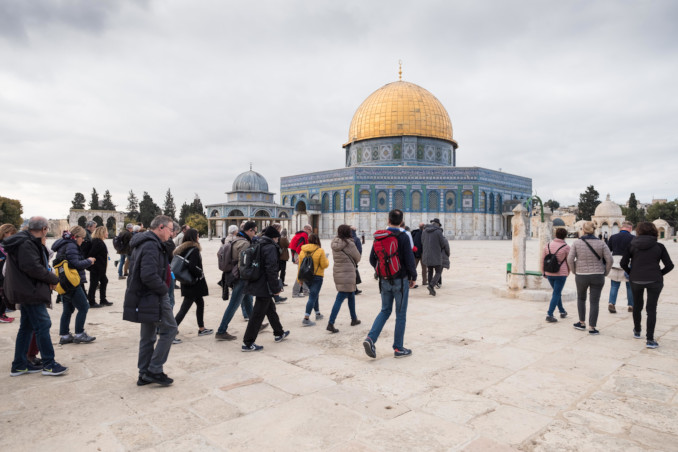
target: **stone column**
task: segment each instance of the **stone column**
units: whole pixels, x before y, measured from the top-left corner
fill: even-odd
[[[537,264],[535,270],[541,269],[542,261],[541,257],[542,255],[542,251],[547,244],[552,240],[552,236],[553,224],[551,220],[552,213],[549,208],[545,207],[544,210],[544,222],[539,224],[538,230],[539,236],[539,248]]]
[[[513,290],[521,290],[525,287],[526,255],[527,223],[527,210],[522,204],[518,204],[513,210],[514,215],[511,221],[512,225],[512,241],[513,247],[512,272],[509,276],[509,288]]]

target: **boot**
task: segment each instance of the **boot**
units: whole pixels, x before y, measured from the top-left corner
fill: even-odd
[[[336,329],[332,323],[328,323],[328,324],[326,329],[332,333],[338,333],[339,331],[340,330]]]

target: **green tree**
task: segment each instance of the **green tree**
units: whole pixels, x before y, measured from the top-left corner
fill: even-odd
[[[99,200],[99,196],[96,190],[96,188],[93,188],[89,205],[91,210],[99,210],[100,208]]]
[[[23,212],[23,208],[21,202],[18,200],[8,198],[0,196],[0,224],[11,224],[18,228],[20,228],[23,222],[22,216]]]
[[[74,198],[72,201],[72,209],[85,209],[86,200],[83,194],[79,192],[76,192]]]
[[[126,218],[126,222],[134,223],[139,221],[139,203],[138,199],[131,189],[128,196],[128,204],[127,209],[128,213]]]
[[[116,206],[112,201],[111,195],[109,190],[107,189],[105,192],[100,208],[103,210],[107,210],[114,211],[116,210]]]
[[[675,228],[678,224],[678,199],[676,200],[664,203],[655,203],[649,206],[647,210],[647,221],[653,221],[660,218],[668,222],[670,226]]]
[[[628,202],[628,206],[625,213],[623,208],[621,213],[624,213],[627,221],[629,221],[635,225],[639,222],[639,216],[638,203],[636,198],[635,193],[631,193]]]
[[[162,212],[159,206],[155,204],[148,192],[144,192],[141,202],[139,204],[139,221],[145,226],[143,227],[148,227],[153,219],[158,215],[160,215]]]
[[[558,209],[560,205],[561,204],[557,201],[550,199],[544,203],[544,206],[549,208],[552,212]]]
[[[205,216],[204,211],[204,209],[198,194],[196,193],[192,205],[191,203],[190,212],[193,213],[199,214]]]
[[[588,186],[585,192],[580,194],[580,198],[578,206],[577,220],[590,220],[593,215],[594,215],[596,207],[602,202],[599,199],[599,193],[595,189],[593,185]]]
[[[193,212],[190,211],[191,207],[191,206],[184,202],[181,207],[179,219],[180,226],[186,224],[186,220],[188,216]]]
[[[208,227],[207,220],[206,216],[201,214],[195,213],[191,213],[186,219],[186,224],[190,226],[191,228],[196,229],[201,236],[206,235],[208,231]]]
[[[168,188],[165,199],[164,203],[163,214],[175,220],[176,218],[176,208],[173,197],[169,188]]]

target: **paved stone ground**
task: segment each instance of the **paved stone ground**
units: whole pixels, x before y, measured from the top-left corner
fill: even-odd
[[[605,308],[609,286],[606,282],[599,320],[600,337],[573,329],[576,302],[565,303],[571,318],[551,325],[544,322],[546,303],[496,298],[491,287],[504,285],[506,263],[511,257],[511,242],[452,241],[452,270],[444,273],[443,287],[434,299],[422,287],[411,292],[405,341],[414,356],[396,361],[392,355],[393,319],[389,320],[377,345],[377,360],[366,357],[361,343],[380,307],[380,298],[367,261],[361,263],[364,293],[356,301],[361,325],[351,328],[347,306],[343,307],[336,325],[341,333],[331,335],[322,321],[314,328],[301,328],[305,299],[294,299],[278,307],[282,322],[292,333],[286,342],[275,344],[269,328],[257,341],[266,348],[260,353],[240,353],[240,342],[216,342],[213,336],[199,337],[193,308],[180,327],[183,344],[173,346],[165,370],[176,381],[172,387],[135,386],[139,325],[121,321],[123,284],[109,267],[111,307],[89,311],[86,330],[98,339],[90,345],[55,345],[57,360],[71,369],[66,376],[55,378],[33,375],[9,378],[17,324],[0,325],[0,351],[6,370],[0,377],[4,393],[0,417],[3,450],[132,450],[155,451],[220,450],[302,450],[377,451],[386,450],[547,451],[678,450],[678,302],[678,270],[668,275],[660,301],[656,336],[661,348],[648,351],[643,340],[633,340],[631,313],[609,314]],[[216,329],[226,304],[220,300],[215,256],[219,242],[203,242],[211,296],[206,299],[206,326]],[[321,294],[321,311],[328,317],[336,294],[329,269]],[[241,338],[246,325],[238,312],[229,331]],[[57,304],[52,313],[52,339],[56,343],[61,306]],[[528,241],[528,260],[536,269],[538,241]],[[674,260],[678,261],[678,244],[665,242]],[[569,277],[566,288],[574,290],[574,279]],[[625,291],[622,287],[620,301],[624,305]]]

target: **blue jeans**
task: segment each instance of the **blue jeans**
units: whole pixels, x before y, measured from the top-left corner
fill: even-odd
[[[561,314],[566,312],[562,304],[562,296],[561,298],[562,291],[566,282],[567,276],[547,276],[547,279],[553,289],[553,291],[550,303],[547,314],[549,316],[553,316],[556,306]]]
[[[244,289],[246,282],[245,280],[238,280],[234,285],[233,290],[231,293],[229,303],[225,311],[220,325],[217,331],[218,334],[222,334],[226,332],[229,324],[235,313],[242,304],[243,308],[243,313],[247,318],[251,318],[252,311],[253,309],[252,296],[244,294]]]
[[[12,364],[12,369],[27,369],[27,354],[32,337],[34,331],[44,367],[47,367],[54,363],[54,349],[51,340],[49,331],[51,326],[51,320],[45,304],[39,304],[35,305],[22,303],[20,306],[21,317],[20,318],[20,324],[16,339],[14,360]]]
[[[306,316],[310,316],[311,311],[315,310],[317,314],[319,311],[319,293],[321,289],[323,282],[323,276],[314,276],[312,281],[309,285],[309,298],[307,302],[305,314]]]
[[[615,306],[618,293],[621,283],[618,281],[610,280],[611,288],[610,287],[609,303]],[[631,286],[629,281],[626,281],[626,286],[627,300],[628,306],[634,306],[634,302],[633,297]]]
[[[330,316],[329,323],[334,324],[337,316],[342,305],[344,299],[348,298],[348,305],[352,321],[357,319],[355,308],[355,292],[338,292]]]
[[[403,347],[409,289],[409,281],[404,277],[403,279],[396,279],[391,282],[383,279],[380,281],[381,285],[381,289],[382,309],[375,319],[368,336],[376,343],[379,336],[386,322],[390,316],[393,308],[393,303],[395,300],[396,312],[395,328],[394,337],[393,348],[402,349]]]
[[[119,276],[122,276],[123,274],[123,270],[125,262],[128,256],[125,254],[121,254],[120,257],[119,265],[118,266],[118,272]]]
[[[79,334],[83,332],[87,314],[89,307],[89,303],[82,285],[79,285],[73,292],[65,294],[62,297],[63,310],[60,322],[60,335],[63,336],[69,334],[69,327],[72,314],[77,308],[78,313],[76,314],[75,325],[75,334]]]

